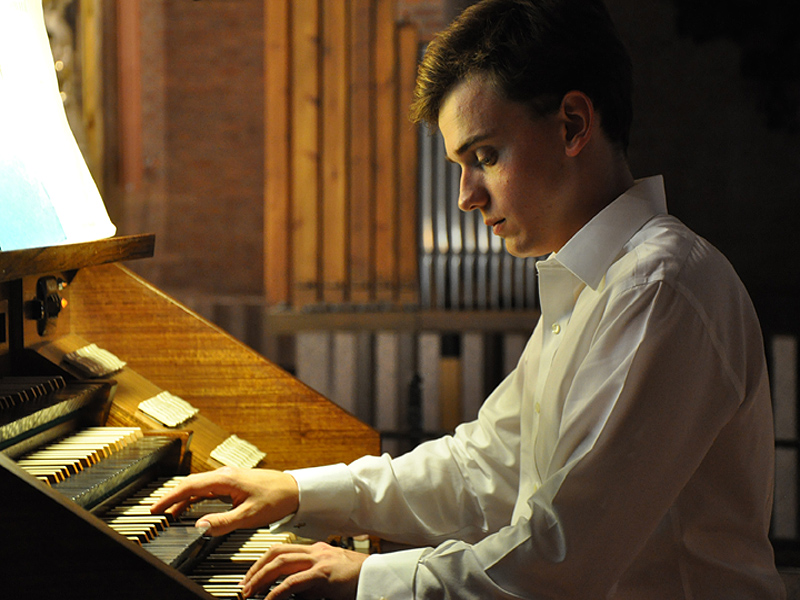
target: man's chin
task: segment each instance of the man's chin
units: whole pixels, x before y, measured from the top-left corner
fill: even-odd
[[[522,247],[513,240],[505,239],[505,250],[511,255],[518,258],[534,258],[549,254],[549,252],[544,252],[538,253],[538,249]]]

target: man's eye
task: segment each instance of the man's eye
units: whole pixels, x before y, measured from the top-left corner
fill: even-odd
[[[492,150],[481,150],[476,153],[476,157],[479,164],[483,166],[489,166],[494,165],[497,161],[497,154]]]

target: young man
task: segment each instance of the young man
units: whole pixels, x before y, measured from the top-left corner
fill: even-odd
[[[714,248],[667,214],[661,177],[634,182],[625,159],[630,118],[630,61],[600,0],[487,0],[469,9],[430,45],[420,69],[413,118],[439,126],[449,158],[462,167],[459,207],[478,211],[515,256],[550,256],[538,264],[542,315],[516,369],[487,399],[476,421],[461,425],[453,436],[430,442],[399,458],[365,457],[353,463],[290,472],[222,470],[194,476],[154,509],[212,494],[231,495],[236,508],[201,522],[213,535],[294,515],[288,525],[313,538],[332,533],[369,533],[419,548],[365,557],[324,545],[278,547],[257,561],[246,578],[248,594],[286,575],[268,599],[304,591],[330,598],[516,598],[690,600],[780,598],[785,596],[767,536],[771,509],[773,457],[772,415],[760,328],[747,294],[730,265]]]

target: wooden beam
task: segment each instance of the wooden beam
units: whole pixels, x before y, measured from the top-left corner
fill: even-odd
[[[349,83],[349,54],[348,49],[350,0],[323,3],[322,28],[323,33],[322,62],[323,91],[322,96],[323,126],[322,157],[322,205],[323,235],[322,241],[323,299],[329,303],[344,303],[348,286],[349,224],[349,199],[348,128],[350,116],[348,99]]]
[[[299,306],[317,302],[321,299],[320,288],[320,253],[321,221],[319,217],[320,187],[319,181],[320,139],[320,36],[319,32],[320,10],[319,0],[293,0],[292,5],[292,33],[291,84],[293,88],[291,104],[291,118],[293,137],[291,160],[293,210],[291,223],[292,241],[294,303]]]
[[[375,191],[373,199],[375,207],[374,219],[375,241],[375,295],[378,302],[390,302],[395,300],[398,286],[398,246],[399,214],[397,198],[397,118],[398,114],[397,53],[397,29],[394,17],[394,2],[390,0],[376,0],[376,23],[374,72],[375,76]]]
[[[372,54],[369,50],[372,46],[374,29],[373,4],[371,0],[352,0],[351,14],[350,61],[351,72],[350,95],[351,114],[350,129],[351,200],[350,209],[350,274],[351,290],[350,301],[359,304],[370,302],[373,298],[374,249],[373,214],[374,175],[372,157],[374,129],[372,63]]]
[[[293,334],[304,331],[388,331],[411,332],[431,331],[446,332],[459,332],[470,331],[491,333],[498,332],[531,334],[541,314],[536,310],[514,311],[441,311],[434,310],[374,311],[353,310],[346,312],[267,312],[264,317],[264,328],[270,335]]]
[[[399,300],[400,304],[416,304],[419,300],[418,282],[419,278],[418,269],[419,244],[418,221],[418,184],[417,173],[418,167],[417,128],[409,121],[408,112],[412,98],[416,75],[417,55],[419,43],[417,29],[410,25],[404,24],[398,30],[399,46],[398,59],[400,63],[399,70],[399,96],[397,121],[398,155],[398,205],[400,209],[397,215],[399,229],[398,242]]]
[[[290,222],[291,216],[291,191],[289,158],[291,150],[289,69],[290,51],[289,35],[290,21],[290,0],[264,0],[265,39],[264,60],[265,82],[265,169],[264,204],[264,291],[267,302],[273,306],[291,303],[290,283],[292,278]]]

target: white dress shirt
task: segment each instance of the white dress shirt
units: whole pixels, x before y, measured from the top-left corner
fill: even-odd
[[[779,599],[785,595],[767,536],[772,505],[774,440],[770,397],[760,328],[747,293],[729,263],[718,251],[667,213],[662,178],[656,177],[640,181],[583,227],[560,251],[538,264],[542,315],[516,368],[486,400],[476,420],[459,426],[454,435],[423,444],[403,457],[365,457],[353,463],[293,471],[300,487],[300,509],[289,525],[312,537],[332,533],[369,533],[420,548],[370,556],[363,565],[358,588],[358,599],[486,598],[690,600]]]

